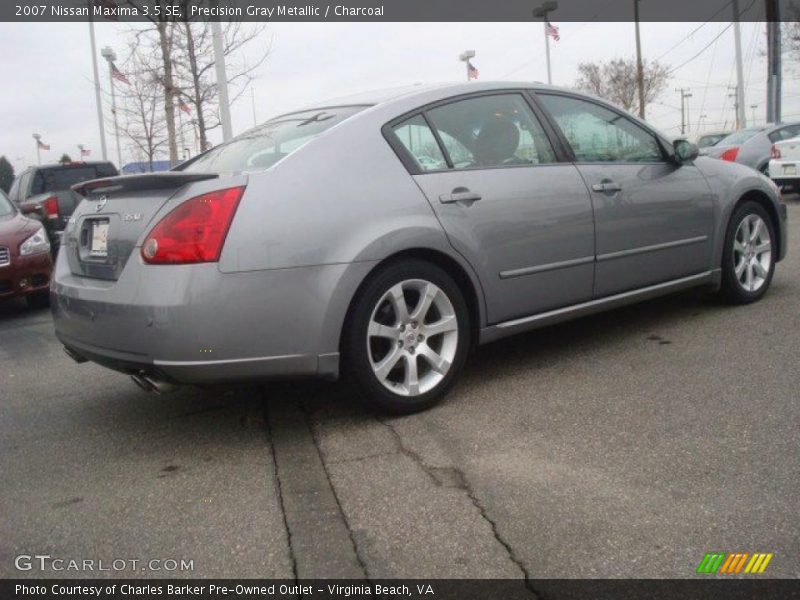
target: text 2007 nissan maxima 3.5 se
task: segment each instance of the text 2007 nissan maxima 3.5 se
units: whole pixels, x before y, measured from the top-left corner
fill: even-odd
[[[69,221],[52,288],[56,333],[76,361],[87,359],[130,374],[143,386],[313,375],[331,377],[348,372],[366,399],[389,411],[409,412],[430,406],[450,389],[471,346],[536,327],[693,286],[707,286],[735,304],[756,301],[767,291],[777,263],[786,253],[786,209],[773,183],[749,167],[698,157],[696,147],[685,141],[671,143],[645,123],[597,99],[542,85],[477,83],[406,88],[359,96],[280,116],[209,151],[172,172],[95,180],[76,187],[86,197]]]

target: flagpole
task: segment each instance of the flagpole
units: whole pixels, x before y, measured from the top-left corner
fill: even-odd
[[[90,43],[91,49],[93,73],[96,101],[96,105],[100,138],[101,146],[101,152],[103,160],[107,160],[107,152],[103,116],[101,98],[101,92],[99,78],[99,72],[97,62],[97,54],[95,40],[91,3],[87,0],[89,16]]]

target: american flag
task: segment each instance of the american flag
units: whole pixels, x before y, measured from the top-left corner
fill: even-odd
[[[179,109],[187,114],[191,114],[191,110],[187,103],[181,98],[179,98],[178,101],[178,107]]]
[[[80,148],[80,153],[81,157],[88,156],[90,155],[91,151],[90,149]]]
[[[560,36],[558,27],[553,25],[548,19],[545,22],[546,31],[546,35],[552,37],[555,42],[560,41]]]
[[[128,79],[116,66],[112,61],[111,64],[111,77],[127,85],[132,85]]]
[[[46,150],[50,151],[50,145],[48,144],[43,143],[41,140],[37,140],[37,145],[39,149]]]
[[[468,79],[477,79],[479,76],[479,71],[468,59],[467,63]]]

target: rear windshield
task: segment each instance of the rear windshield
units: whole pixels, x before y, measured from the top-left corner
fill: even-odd
[[[0,190],[0,217],[4,217],[12,215],[17,211],[11,202],[2,190]]]
[[[735,132],[724,138],[718,143],[721,146],[736,144],[740,144],[748,140],[755,135],[763,130],[763,128],[748,128],[750,129],[745,129]]]
[[[290,114],[278,117],[260,126],[250,130],[226,143],[214,148],[181,169],[187,171],[219,173],[223,172],[267,169],[283,158],[323,132],[367,107],[362,105],[309,110]]]
[[[116,169],[111,163],[104,163],[95,165],[67,166],[42,169],[37,169],[32,186],[31,195],[68,190],[72,185],[97,178],[114,176],[118,174]]]

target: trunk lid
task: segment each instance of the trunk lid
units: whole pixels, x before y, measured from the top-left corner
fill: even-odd
[[[85,197],[75,210],[66,228],[62,245],[73,274],[100,279],[117,280],[143,233],[151,227],[154,216],[178,190],[193,182],[216,178],[217,174],[174,172],[166,172],[114,177],[89,181],[73,186],[72,190]]]

